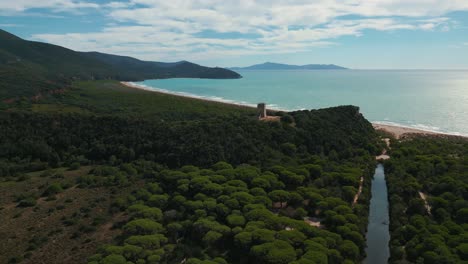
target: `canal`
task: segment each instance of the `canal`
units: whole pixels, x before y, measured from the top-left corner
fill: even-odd
[[[370,203],[370,207],[368,228],[366,236],[367,246],[366,251],[367,257],[363,262],[367,264],[383,264],[388,263],[388,258],[390,257],[389,244],[390,237],[389,230],[388,196],[384,168],[383,164],[379,164],[375,170],[371,188],[372,196]]]

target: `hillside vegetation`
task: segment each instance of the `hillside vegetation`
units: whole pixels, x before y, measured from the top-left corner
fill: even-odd
[[[8,111],[0,112],[0,187],[1,199],[0,232],[6,239],[0,248],[0,262],[47,263],[162,263],[352,263],[359,263],[364,257],[364,235],[367,224],[370,179],[375,165],[374,156],[381,148],[374,130],[353,105],[318,110],[280,113],[281,122],[259,122],[253,109],[148,92],[125,87],[114,81],[75,82],[63,93],[44,96],[38,102],[20,101],[8,105]],[[362,193],[356,206],[351,206],[358,189],[361,176],[365,179]]]
[[[24,40],[0,29],[0,101],[22,97],[32,97],[42,93],[50,93],[66,87],[74,80],[95,80],[108,79],[134,81],[147,79],[188,77],[193,78],[241,78],[239,74],[226,69],[205,67],[185,61],[170,63],[143,61],[128,57],[92,52],[78,52],[51,44]]]

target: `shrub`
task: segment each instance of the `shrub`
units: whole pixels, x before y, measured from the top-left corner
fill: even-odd
[[[19,182],[29,180],[31,177],[32,176],[25,174],[23,174],[21,175],[17,178],[18,183]]]
[[[63,179],[64,178],[64,174],[60,172],[55,173],[52,177],[52,178],[57,179]]]
[[[244,226],[245,224],[245,218],[241,215],[229,215],[226,220],[230,226]]]
[[[24,199],[23,199],[19,202],[18,207],[31,207],[36,205],[36,199],[33,197],[28,197]]]
[[[75,162],[74,162],[70,165],[69,170],[75,170],[79,169],[81,165],[79,164],[81,163]]]
[[[104,258],[101,263],[104,264],[126,264],[127,262],[125,258],[121,255],[112,254]]]
[[[45,191],[44,190],[43,196],[49,196],[57,194],[63,191],[63,189],[60,183],[54,183],[50,185],[49,185]]]
[[[281,117],[281,121],[285,123],[290,124],[294,122],[294,118],[290,115],[286,114]]]
[[[146,249],[156,249],[161,247],[161,244],[165,244],[168,240],[164,235],[160,234],[157,234],[153,235],[146,235],[132,236],[126,239],[124,242],[128,244],[142,247]]]
[[[160,232],[164,229],[162,225],[160,223],[153,221],[149,219],[137,219],[127,223],[123,228],[127,233],[131,234],[140,235],[155,234]]]

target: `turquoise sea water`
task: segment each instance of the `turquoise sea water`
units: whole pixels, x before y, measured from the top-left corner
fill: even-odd
[[[151,89],[215,100],[255,105],[259,102],[266,102],[270,108],[287,110],[310,109],[321,108],[340,105],[355,105],[360,107],[361,111],[369,121],[399,125],[440,132],[468,135],[468,71],[404,70],[330,70],[310,71],[301,71],[238,71],[244,78],[232,80],[182,79],[148,80],[136,83]]]

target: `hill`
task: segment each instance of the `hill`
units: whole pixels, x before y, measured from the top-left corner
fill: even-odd
[[[137,80],[161,78],[197,78],[220,79],[240,78],[241,76],[233,71],[217,67],[212,68],[198,65],[187,61],[183,61],[170,63],[161,62],[143,61],[127,56],[121,56],[95,52],[78,52],[83,56],[100,62],[110,66],[113,68],[116,74],[114,79],[123,80]]]
[[[77,52],[60,46],[44,43],[24,40],[0,29],[0,77],[2,81],[0,85],[0,101],[22,96],[31,97],[41,93],[54,91],[68,85],[73,80],[87,80],[112,79],[126,81],[135,81],[147,79],[166,78],[240,78],[241,76],[233,71],[217,67],[213,68],[206,67],[185,61],[170,63],[143,61],[134,58],[94,52]]]
[[[266,63],[258,64],[246,67],[232,67],[229,69],[234,70],[341,70],[348,69],[343,67],[332,64],[318,64],[296,65],[292,65],[276,63],[268,62],[264,62]]]

